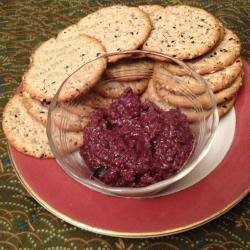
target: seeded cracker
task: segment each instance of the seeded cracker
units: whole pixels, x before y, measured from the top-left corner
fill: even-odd
[[[29,94],[24,92],[23,95],[23,104],[29,114],[39,122],[46,126],[47,122],[48,112],[48,104],[45,103],[41,103],[40,101],[33,99],[29,96]]]
[[[240,41],[236,34],[232,31],[228,29],[225,29],[225,34],[223,40],[219,43],[217,47],[216,47],[207,54],[199,58],[186,62],[187,64],[200,74],[206,74],[215,72],[221,70],[230,65],[234,63],[236,59],[240,56],[241,46]],[[180,75],[185,75],[186,73],[182,68],[176,65],[170,64],[168,66],[168,70],[174,73]]]
[[[155,88],[155,84],[153,80],[149,80],[148,87],[147,89],[141,97],[141,101],[143,102],[147,100],[148,100],[154,103],[160,108],[165,111],[166,111],[173,107],[172,105],[165,101],[161,98],[160,98],[156,92]]]
[[[61,141],[62,134],[58,131],[60,130],[56,130],[54,135],[53,136],[54,143],[57,145],[59,152],[63,154],[66,153],[70,153],[75,151],[79,149],[83,144],[84,143],[83,132],[65,132],[63,138],[63,140],[67,143],[62,144]]]
[[[147,87],[148,83],[148,79],[141,79],[143,80],[138,80],[126,82],[112,81],[101,82],[96,85],[95,87],[95,91],[101,95],[108,98],[119,98],[126,89],[130,87],[135,94],[139,95],[143,93]]]
[[[161,52],[179,59],[191,59],[202,55],[210,50],[217,43],[220,38],[221,27],[220,24],[214,16],[204,10],[188,6],[178,5],[176,6],[169,6],[162,10],[155,11],[151,16],[151,18],[153,29],[149,37],[143,46],[143,50],[156,51]]]
[[[141,5],[137,7],[139,7],[139,8],[149,15],[151,15],[156,11],[164,9],[165,8],[159,5]]]
[[[81,19],[78,24],[78,28],[80,31],[80,33],[84,33],[97,39],[102,43],[108,52],[117,52],[125,50],[131,50],[136,49],[142,45],[149,35],[151,28],[151,23],[148,15],[138,8],[119,5],[103,8]],[[115,61],[119,58],[113,57],[110,61]]]
[[[61,105],[63,109],[64,109],[73,114],[80,116],[84,116],[88,117],[89,116],[91,112],[95,111],[95,109],[89,106],[82,104],[78,102],[74,102],[73,100],[69,103],[64,103]]]
[[[23,80],[23,86],[26,92],[27,92],[34,98],[41,101],[51,101],[59,88],[66,78],[81,66],[105,52],[105,50],[101,44],[95,39],[85,35],[81,35],[74,38],[74,39],[63,41],[58,41],[53,38],[42,44],[36,51],[33,56],[31,68],[28,71]],[[99,79],[106,67],[106,59],[98,59],[98,61],[83,67],[80,71],[68,80],[67,84],[63,88],[59,97],[59,101],[65,101],[73,98],[81,93],[87,92]]]
[[[153,76],[155,81],[159,82],[159,85],[163,85],[167,90],[174,93],[178,95],[182,95],[183,93],[182,89],[188,88],[195,94],[201,94],[205,92],[205,86],[197,81],[192,77],[188,76],[178,76],[168,71],[168,67],[169,63],[156,63]],[[215,92],[217,92],[230,86],[233,81],[235,80],[242,70],[243,65],[241,58],[238,58],[233,64],[220,71],[204,75],[203,76],[206,81],[211,89]]]
[[[202,95],[197,95],[195,99],[190,99],[190,98],[183,95],[180,95],[174,94],[169,91],[163,86],[161,85],[157,82],[156,85],[156,90],[159,96],[167,102],[175,106],[186,108],[193,108],[194,103],[197,102],[197,105],[201,105],[203,109],[209,109],[212,107],[212,103],[207,94],[208,93],[200,94]]]
[[[53,120],[57,126],[62,128],[63,130],[68,131],[82,131],[83,129],[86,125],[88,121],[89,113],[83,114],[84,112],[83,110],[81,115],[74,114],[64,108],[64,105],[60,105],[63,107],[57,107],[54,111],[53,109],[52,117],[53,115]],[[31,98],[25,93],[24,92],[23,103],[28,113],[34,118],[41,123],[46,126],[47,125],[48,113],[48,105],[44,104],[37,100]],[[64,119],[64,122],[62,122],[62,119]]]
[[[166,63],[164,62],[156,62],[154,68],[153,80],[158,83],[156,87],[162,88],[162,87],[171,92],[178,95],[183,95],[184,91],[185,90],[190,89],[191,92],[198,95],[204,93],[206,90],[206,86],[203,84],[197,81],[191,76],[180,76],[173,74],[166,69],[165,67]]]
[[[68,111],[60,107],[59,107],[52,111],[52,112],[54,123],[59,127],[66,131],[72,131],[74,132],[83,131],[84,127],[87,125],[89,118],[89,116],[85,116],[81,115],[81,116],[71,113]]]
[[[57,37],[57,41],[68,41],[74,39],[80,35],[79,28],[78,30],[77,24],[73,24],[75,25],[72,25],[59,32],[58,36]]]
[[[229,87],[224,89],[220,91],[215,94],[215,98],[218,105],[219,104],[231,99],[232,99],[233,96],[235,96],[242,85],[243,81],[242,72],[236,79]]]
[[[107,68],[105,72],[106,76],[110,79],[115,78],[115,80],[120,81],[130,81],[143,79],[148,78],[152,75],[153,71],[153,67],[154,65],[152,61],[151,60],[143,59],[136,60],[134,59],[123,59],[125,60],[121,60],[116,63],[109,66]]]
[[[150,80],[146,91],[141,97],[141,101],[145,102],[144,101],[148,100],[152,102],[161,109],[165,111],[166,111],[172,108],[176,108],[177,107],[172,104],[171,104],[162,98],[158,95],[155,89],[156,85],[153,80]],[[192,123],[192,122],[196,122],[200,120],[203,116],[203,115],[207,116],[210,114],[211,110],[203,110],[203,112],[198,112],[191,108],[190,109],[179,107],[182,113],[184,113],[187,117],[188,121]]]
[[[81,97],[80,103],[83,105],[89,106],[93,108],[100,109],[105,108],[111,104],[114,100],[115,99],[110,98],[106,98],[97,93],[93,91],[90,92],[85,95]]]
[[[238,58],[233,64],[226,67],[226,68],[219,71],[214,72],[214,73],[203,75],[204,79],[206,80],[213,92],[217,92],[222,90],[230,86],[234,80],[238,77],[241,72],[243,68],[243,64],[241,58]]]
[[[236,100],[236,97],[233,97],[233,98],[224,102],[217,106],[218,111],[220,118],[226,115],[233,107]]]
[[[3,115],[3,129],[6,136],[10,144],[13,146],[19,151],[26,154],[40,158],[49,158],[53,157],[52,153],[49,146],[45,127],[40,123],[31,117],[27,112],[23,104],[23,99],[22,95],[16,95],[11,99],[10,99],[4,110]]]

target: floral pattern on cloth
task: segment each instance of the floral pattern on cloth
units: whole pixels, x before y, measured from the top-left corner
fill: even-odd
[[[48,212],[37,203],[25,190],[16,176],[7,153],[6,140],[1,129],[0,134],[0,238],[0,249],[42,249],[53,250],[68,249],[107,250],[112,249],[123,250],[192,249],[222,249],[250,249],[250,199],[249,195],[234,208],[219,218],[199,228],[175,235],[157,238],[143,239],[125,239],[102,236],[79,229],[64,222]],[[213,1],[209,0],[197,1],[184,0],[154,1],[150,0],[144,1],[131,0],[127,1],[95,0],[80,1],[76,0],[45,0],[41,1],[27,0],[1,0],[0,5],[0,101],[1,114],[8,99],[12,97],[24,74],[29,66],[29,57],[42,42],[54,36],[62,29],[76,22],[82,17],[100,7],[115,4],[125,4],[134,5],[156,3],[164,5],[171,4],[186,4],[204,8],[211,12],[221,20],[225,26],[235,31],[241,39],[243,47],[243,54],[246,59],[250,59],[250,42],[247,31],[249,27],[248,13],[250,13],[250,6],[249,1]]]

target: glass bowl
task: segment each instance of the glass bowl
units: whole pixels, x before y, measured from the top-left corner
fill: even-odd
[[[111,195],[130,197],[142,197],[153,196],[160,192],[165,190],[170,185],[176,182],[184,177],[194,169],[201,160],[205,157],[208,152],[214,137],[219,121],[217,108],[213,93],[203,78],[183,62],[176,59],[160,53],[137,50],[105,54],[79,68],[63,82],[60,88],[50,104],[48,113],[47,132],[49,143],[52,151],[58,163],[67,174],[83,185],[100,192]],[[98,81],[98,84],[105,84],[111,81],[124,81],[124,79],[150,79],[155,83],[147,88],[154,88],[145,92],[141,97],[142,101],[148,99],[164,110],[172,108],[178,108],[187,116],[190,123],[190,127],[195,138],[195,145],[192,153],[181,170],[171,177],[157,183],[144,187],[112,187],[103,183],[96,178],[86,165],[79,151],[79,146],[82,142],[81,139],[74,143],[74,137],[80,135],[69,131],[72,123],[81,127],[83,119],[79,122],[79,117],[70,112],[72,107],[77,107],[88,94],[78,96],[65,103],[58,102],[58,98],[72,82],[81,79],[80,76],[87,73],[87,71],[105,57],[108,62],[110,57],[117,58],[119,64],[125,61],[131,63],[130,67],[119,67],[114,70],[112,74],[108,74],[113,65],[109,62],[106,70]],[[146,62],[152,66],[144,67],[140,62]],[[169,65],[177,70],[173,71],[169,70]],[[68,108],[67,111],[64,110],[66,104]],[[96,95],[92,89],[92,95]],[[88,84],[86,81],[82,84]],[[180,70],[181,74],[177,75]]]

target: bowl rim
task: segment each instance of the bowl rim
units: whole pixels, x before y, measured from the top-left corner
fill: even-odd
[[[184,177],[194,169],[198,164],[205,156],[208,152],[211,146],[214,139],[215,135],[219,122],[219,118],[216,101],[212,90],[207,83],[206,80],[188,65],[184,62],[180,60],[162,53],[153,51],[137,50],[126,50],[124,51],[108,53],[103,54],[88,62],[83,64],[64,80],[61,85],[57,92],[53,98],[49,106],[47,123],[46,127],[46,131],[50,147],[52,152],[60,166],[66,173],[78,182],[96,191],[107,194],[112,195],[132,197],[141,197],[141,195],[146,193],[151,194],[168,186],[176,182]],[[143,187],[113,187],[109,186],[104,183],[100,186],[97,181],[86,179],[82,179],[77,175],[73,173],[67,168],[64,165],[62,157],[59,154],[53,141],[51,132],[52,120],[51,114],[58,102],[58,97],[62,88],[69,78],[79,70],[86,65],[98,60],[98,59],[111,57],[112,56],[128,55],[131,54],[141,54],[154,56],[158,57],[165,58],[165,60],[170,60],[181,66],[185,69],[191,72],[192,76],[204,84],[207,90],[212,102],[211,113],[214,117],[210,137],[206,142],[201,152],[195,161],[189,166],[185,168],[180,169],[176,174],[169,178],[153,184]]]

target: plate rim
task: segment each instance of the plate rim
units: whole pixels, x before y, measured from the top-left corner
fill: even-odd
[[[109,236],[124,238],[148,238],[166,236],[184,232],[198,227],[203,225],[219,217],[228,211],[236,205],[247,196],[250,191],[250,187],[246,188],[238,197],[229,204],[228,204],[220,210],[205,218],[192,223],[185,226],[161,231],[143,232],[139,232],[133,233],[129,232],[117,231],[105,229],[89,225],[75,220],[71,218],[63,213],[58,211],[37,195],[35,191],[31,187],[19,171],[16,164],[11,152],[11,147],[9,143],[7,143],[7,150],[14,170],[18,178],[28,193],[43,207],[49,212],[66,222],[81,229],[89,231],[95,233],[104,235]]]

